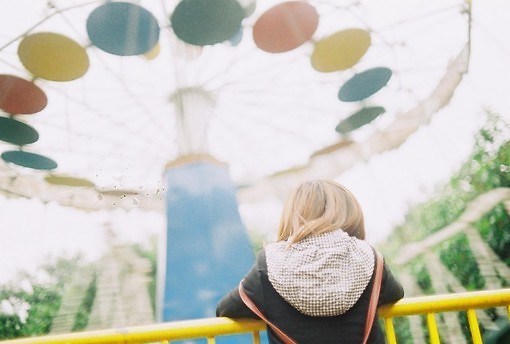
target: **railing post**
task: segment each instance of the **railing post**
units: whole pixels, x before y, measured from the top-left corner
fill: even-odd
[[[388,343],[389,344],[397,344],[396,337],[396,335],[393,323],[393,318],[389,317],[391,318],[384,318],[386,330],[386,335]]]
[[[427,325],[429,330],[430,339],[430,343],[433,344],[440,344],[440,339],[436,321],[435,318],[434,313],[427,313],[426,316]]]
[[[260,333],[259,331],[255,331],[252,333],[253,337],[253,344],[261,344]]]
[[[468,321],[470,329],[473,342],[473,344],[483,344],[479,327],[477,316],[475,310],[476,309],[468,309],[467,312]]]

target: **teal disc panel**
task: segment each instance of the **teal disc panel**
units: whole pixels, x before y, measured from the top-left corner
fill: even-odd
[[[389,68],[383,67],[377,67],[356,74],[344,83],[344,84],[340,89],[338,93],[338,97],[341,101],[348,102],[361,101],[371,96],[376,93],[386,85],[392,76],[392,72]]]
[[[7,151],[2,153],[0,157],[6,162],[15,164],[19,166],[40,170],[52,170],[57,168],[58,164],[53,160],[45,156],[34,153],[22,151]]]
[[[241,29],[241,23],[244,18],[245,12],[237,0],[183,0],[178,3],[170,18],[172,27],[176,36],[183,41],[190,44],[200,46],[212,45],[224,42],[234,37]]]
[[[29,125],[15,119],[8,117],[4,117],[0,116],[0,140],[17,145],[23,145],[30,144],[35,142],[39,140],[39,135],[36,129]]]
[[[371,107],[365,107],[351,115],[347,118],[339,123],[335,129],[339,133],[346,134],[355,130],[371,122],[376,118],[385,112],[384,107],[376,106]]]

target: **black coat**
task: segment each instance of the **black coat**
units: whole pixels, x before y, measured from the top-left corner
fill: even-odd
[[[268,275],[265,251],[261,249],[255,264],[245,277],[243,282],[243,286],[247,294],[268,319],[299,344],[337,344],[341,343],[352,344],[361,343],[362,341],[371,292],[374,280],[374,274],[370,282],[358,301],[352,308],[342,315],[327,317],[313,317],[302,314],[283,299],[276,291],[268,279]],[[219,301],[216,312],[217,316],[236,318],[259,318],[242,302],[237,287]],[[393,303],[402,298],[404,294],[402,286],[394,277],[385,263],[378,305]],[[379,321],[374,321],[368,344],[386,343]],[[270,344],[277,344],[281,343],[272,330],[268,328],[268,336]]]

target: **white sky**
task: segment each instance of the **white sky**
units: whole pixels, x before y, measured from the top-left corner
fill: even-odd
[[[470,70],[449,105],[435,117],[430,125],[422,128],[399,149],[373,158],[367,163],[357,165],[337,179],[350,188],[358,198],[365,210],[368,237],[371,242],[378,242],[387,235],[393,226],[401,221],[406,208],[414,202],[424,199],[436,184],[446,180],[465,158],[471,147],[472,135],[484,120],[480,114],[482,106],[488,106],[510,119],[510,94],[510,23],[507,19],[510,7],[507,0],[474,0],[474,13],[472,57]],[[164,215],[137,211],[128,212],[124,211],[89,213],[52,204],[44,205],[37,200],[6,199],[0,196],[0,282],[10,279],[17,269],[34,268],[44,256],[83,252],[91,259],[98,256],[105,247],[104,223],[109,221],[122,240],[144,242],[150,235],[162,233],[165,228]],[[247,226],[272,240],[280,209],[280,200],[268,200],[257,204],[242,204],[239,208]],[[370,17],[378,20],[377,28],[397,21],[415,8],[435,1],[374,1],[365,3],[382,16]],[[230,164],[236,178],[258,165],[265,165],[269,159],[266,148],[261,147],[260,155],[252,154],[249,161],[244,161],[240,152],[219,153],[232,157]],[[4,43],[12,32],[20,33],[34,22],[35,17],[28,14],[24,16],[2,16],[1,38]],[[447,43],[440,41],[442,36],[432,33],[424,52],[418,51],[414,54],[432,55],[439,52],[437,47]],[[0,5],[0,13],[9,13],[13,8],[28,8],[34,1],[7,0]],[[321,136],[321,124],[305,118],[304,122],[296,124],[295,132],[303,126],[314,134],[306,137]],[[85,157],[80,146],[72,163],[58,161],[71,170]],[[81,172],[88,167],[95,174],[108,168],[110,161],[105,161],[103,165],[83,165]],[[266,173],[283,161],[277,154],[274,163],[259,173]],[[449,26],[446,22],[432,29],[444,31],[444,36],[448,37]],[[12,72],[5,66],[1,66],[6,57],[0,52],[0,73]],[[136,179],[137,172],[126,167],[127,172],[121,177]],[[295,153],[288,152],[297,162],[305,155],[297,149]],[[225,117],[223,125],[243,125]],[[282,145],[301,147],[282,138]],[[314,150],[327,143],[316,140]],[[390,99],[392,103],[406,102],[406,99]],[[234,93],[226,101],[233,101],[239,93]],[[159,169],[149,175],[157,179]],[[247,129],[238,127],[240,137]],[[263,144],[255,140],[260,137],[253,136],[253,140],[258,146]],[[325,121],[333,122],[338,119],[327,117]],[[413,27],[405,26],[403,30],[413,31]],[[286,116],[284,125],[291,126]],[[415,91],[421,92],[419,81]],[[253,122],[245,122],[253,130]],[[105,172],[109,179],[117,178]],[[382,55],[380,60],[385,61],[387,56]],[[41,123],[49,121],[43,117]],[[71,145],[79,143],[69,140]],[[450,57],[457,53],[452,50]]]

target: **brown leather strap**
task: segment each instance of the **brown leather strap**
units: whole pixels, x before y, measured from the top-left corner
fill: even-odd
[[[279,328],[266,318],[245,292],[241,282],[239,285],[239,293],[242,300],[246,305],[249,308],[267,324],[278,336],[282,340],[284,344],[298,344],[296,342],[282,331]]]
[[[362,344],[367,343],[376,314],[382,278],[383,268],[383,257],[379,252],[374,250],[376,255],[376,259],[374,271],[375,276],[374,279],[374,284],[372,289],[368,312],[365,327],[364,336]],[[263,314],[253,302],[246,293],[242,285],[242,280],[238,287],[240,296],[245,305],[264,321],[278,336],[282,340],[284,344],[298,344],[292,338],[287,335],[263,315]]]
[[[376,314],[377,308],[381,285],[383,269],[383,257],[378,251],[374,250],[376,255],[376,265],[374,269],[375,278],[374,279],[374,284],[372,290],[369,306],[366,322],[364,336],[362,344],[364,344],[367,342]]]

